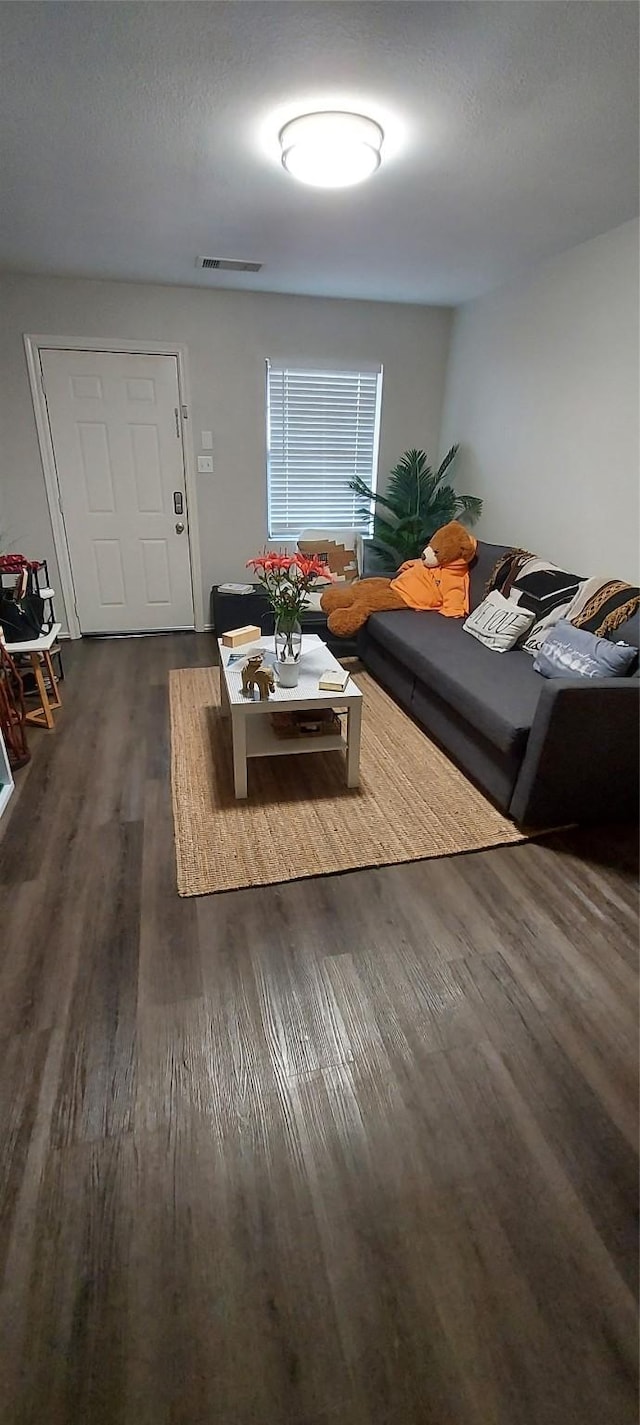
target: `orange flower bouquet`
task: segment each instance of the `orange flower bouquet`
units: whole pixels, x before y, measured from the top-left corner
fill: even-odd
[[[291,554],[265,552],[247,561],[247,567],[253,570],[266,595],[274,615],[276,653],[281,663],[298,663],[302,649],[302,635],[299,619],[308,601],[309,594],[317,578],[331,583],[334,577],[327,565],[317,557],[304,555],[298,552]]]

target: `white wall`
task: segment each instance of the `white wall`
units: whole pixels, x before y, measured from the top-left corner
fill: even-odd
[[[201,429],[213,430],[214,476],[196,476],[206,618],[212,582],[245,577],[245,562],[266,540],[266,495],[264,402],[265,358],[293,358],[348,362],[381,360],[384,365],[380,466],[381,477],[409,446],[422,446],[436,459],[452,312],[448,309],[234,292],[204,292],[191,288],[6,275],[0,278],[0,481],[3,521],[12,546],[29,555],[46,555],[54,581],[57,573],[22,340],[24,333],[91,338],[100,337],[186,343],[192,384],[189,435],[197,452]]]
[[[454,322],[440,450],[458,439],[463,445],[457,464],[458,488],[483,496],[486,505],[476,532],[486,539],[529,547],[582,574],[607,574],[638,582],[639,404],[638,325],[638,224],[635,220],[553,259],[524,280],[458,309]]]

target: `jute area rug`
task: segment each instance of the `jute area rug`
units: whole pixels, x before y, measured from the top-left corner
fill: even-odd
[[[183,897],[335,873],[353,869],[457,854],[520,841],[525,837],[467,779],[364,671],[354,676],[364,695],[360,788],[345,787],[343,755],[338,751],[254,759],[249,762],[249,793],[247,801],[236,801],[233,788],[230,723],[221,715],[218,668],[192,668],[170,672],[171,764],[178,890]]]

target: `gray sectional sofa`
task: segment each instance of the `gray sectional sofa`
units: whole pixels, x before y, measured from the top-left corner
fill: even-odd
[[[359,635],[358,652],[366,667],[486,794],[521,826],[538,827],[589,821],[631,820],[638,814],[639,678],[637,674],[617,679],[583,680],[546,679],[534,671],[531,654],[518,649],[498,655],[464,632],[461,620],[406,610],[372,615]],[[482,601],[488,577],[507,546],[479,543],[477,560],[471,570],[471,609]],[[616,631],[615,638],[639,646],[640,620],[637,614]],[[415,789],[428,806],[428,785]]]

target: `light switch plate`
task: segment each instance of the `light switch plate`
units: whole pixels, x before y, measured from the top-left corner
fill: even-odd
[[[211,431],[201,431],[201,448],[205,450],[213,450],[213,439]]]
[[[213,473],[213,460],[212,456],[198,456],[197,463],[198,473]]]

